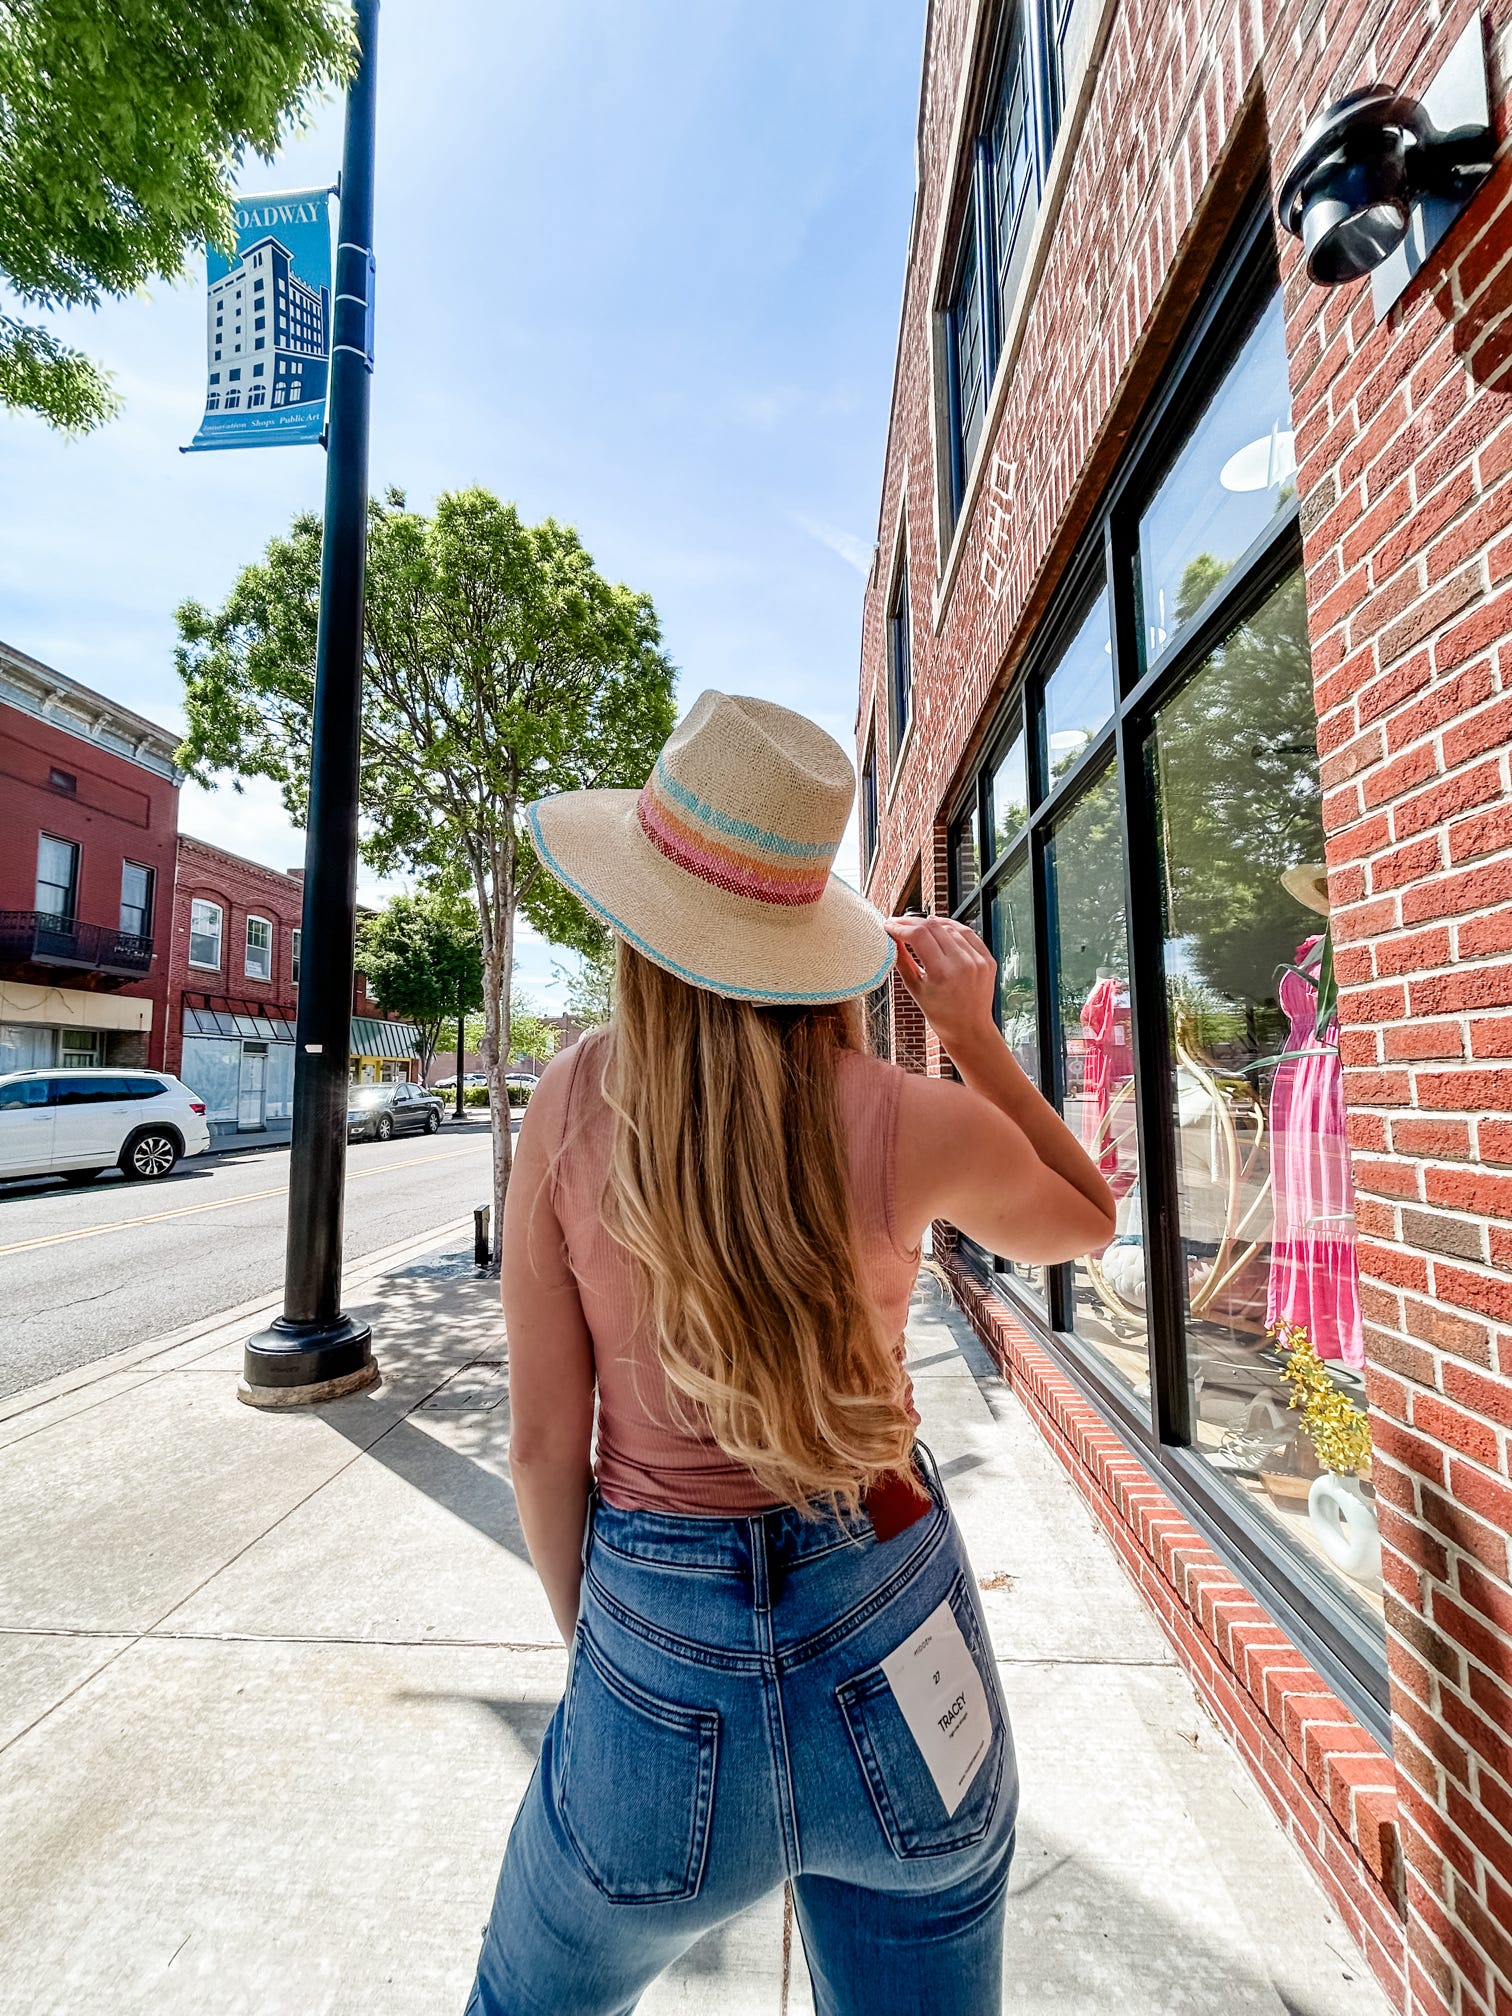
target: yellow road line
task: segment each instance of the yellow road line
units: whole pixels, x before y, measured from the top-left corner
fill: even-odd
[[[287,1194],[287,1184],[204,1203],[180,1207],[127,1220],[88,1227],[0,1246],[0,1256],[76,1241],[150,1223],[229,1208],[239,1204]],[[348,1175],[348,1184],[418,1166],[428,1167],[477,1152],[473,1147],[427,1157],[418,1157]],[[487,1144],[479,1142],[478,1150]]]

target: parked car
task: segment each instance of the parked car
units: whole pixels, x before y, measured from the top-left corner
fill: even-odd
[[[435,1092],[417,1084],[398,1082],[390,1084],[355,1086],[349,1095],[348,1118],[348,1138],[386,1140],[398,1133],[408,1131],[438,1132],[442,1124],[444,1105]]]
[[[117,1166],[128,1180],[153,1180],[166,1176],[180,1159],[203,1153],[210,1146],[205,1103],[174,1075],[146,1070],[54,1069],[0,1074],[0,1179],[59,1173],[70,1184],[88,1183],[110,1166]]]
[[[464,1089],[487,1085],[486,1073],[466,1073],[463,1080]],[[455,1090],[457,1081],[455,1074],[451,1074],[434,1082],[430,1089],[434,1091]]]

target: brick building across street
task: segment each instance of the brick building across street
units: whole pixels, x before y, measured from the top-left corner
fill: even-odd
[[[180,774],[174,762],[176,738],[167,731],[7,645],[0,645],[0,1072],[56,1063],[77,1066],[163,1064],[168,984],[167,930],[172,898]]]
[[[866,889],[880,906],[957,915],[994,948],[1003,1036],[1095,1156],[1120,1203],[1114,1244],[1074,1267],[1009,1266],[940,1226],[936,1241],[969,1310],[1397,2007],[1430,2016],[1512,2013],[1512,953],[1512,196],[1510,0],[1391,7],[1382,0],[938,0],[928,9],[911,222],[875,559],[866,593],[857,738]],[[1343,93],[1377,82],[1417,97],[1485,64],[1496,142],[1493,172],[1381,314],[1371,281],[1315,285],[1273,205],[1305,125]],[[913,1069],[951,1068],[895,982],[873,1005],[875,1029]]]

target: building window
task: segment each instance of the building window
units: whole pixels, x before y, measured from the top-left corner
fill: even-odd
[[[77,775],[52,766],[49,772],[49,786],[54,790],[70,796],[77,794]]]
[[[154,871],[149,867],[127,861],[122,866],[120,929],[123,934],[144,938],[151,937],[154,884]]]
[[[1143,419],[1037,638],[948,837],[952,913],[985,936],[998,962],[997,1014],[1005,1039],[1103,1171],[1118,1204],[1116,1236],[1103,1251],[1066,1266],[1023,1270],[977,1255],[1008,1295],[1021,1297],[1084,1386],[1173,1477],[1238,1560],[1249,1559],[1351,1699],[1385,1705],[1381,1575],[1368,1559],[1346,1572],[1307,1505],[1319,1464],[1281,1374],[1303,1333],[1344,1403],[1363,1406],[1361,1317],[1333,982],[1315,724],[1279,291],[1269,223],[1256,212],[1214,284],[1202,321]],[[1369,1480],[1339,1486],[1368,1508]]]
[[[879,834],[879,798],[875,727],[873,726],[868,742],[861,780],[861,803],[860,807],[863,880],[875,857]]]
[[[44,834],[39,837],[34,909],[42,915],[71,923],[76,919],[79,875],[79,846],[73,842]]]
[[[217,372],[211,372],[209,379],[209,383],[213,386],[219,385],[221,374]]]
[[[302,933],[300,927],[294,927],[291,931],[291,983],[297,987],[300,979],[300,966]]]
[[[899,566],[888,608],[887,647],[889,687],[890,762],[895,768],[911,718],[912,689],[911,621],[907,551],[905,547]]]
[[[263,980],[270,980],[272,968],[272,926],[269,920],[250,914],[246,919],[244,970],[246,977]]]
[[[190,966],[219,971],[221,965],[223,914],[221,907],[205,898],[191,901],[188,958]]]
[[[995,272],[994,363],[1000,351],[1027,250],[1039,194],[1029,42],[1022,8],[1014,7],[1009,21],[987,138],[990,165],[991,233]]]
[[[958,509],[980,436],[985,414],[986,386],[986,353],[981,276],[976,227],[976,206],[974,197],[968,209],[957,277],[947,318],[947,342],[949,354],[953,509]]]

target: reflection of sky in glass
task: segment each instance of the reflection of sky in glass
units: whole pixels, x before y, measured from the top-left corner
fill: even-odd
[[[1106,589],[1098,595],[1046,682],[1044,703],[1051,784],[1070,769],[1081,751],[1108,719],[1113,709],[1113,683]]]
[[[994,859],[1000,856],[1023,829],[1027,820],[1027,792],[1024,736],[1020,734],[1011,743],[993,772],[989,797],[989,815]]]
[[[1142,649],[1146,664],[1159,656],[1193,612],[1295,490],[1295,466],[1281,296],[1274,294],[1225,378],[1216,389],[1141,519],[1137,567],[1143,616]]]

